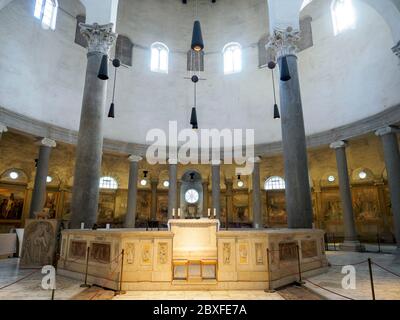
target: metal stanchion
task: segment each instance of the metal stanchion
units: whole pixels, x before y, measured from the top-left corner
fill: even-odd
[[[303,285],[305,283],[302,280],[301,262],[300,259],[300,252],[299,245],[296,246],[297,252],[298,268],[299,281],[297,282],[299,285]]]
[[[270,252],[268,247],[267,249],[267,258],[268,276],[268,289],[264,290],[265,292],[270,293],[274,293],[275,291],[276,290],[272,289],[272,280],[271,273],[270,256]]]
[[[84,284],[81,284],[80,287],[85,288],[90,288],[91,286],[87,284],[88,271],[88,267],[90,251],[90,246],[88,246],[87,249],[86,266],[85,276],[85,280]]]
[[[376,300],[374,287],[374,283],[372,269],[372,262],[370,258],[368,258],[368,262],[370,278],[371,288],[372,296],[373,300]]]
[[[126,293],[126,292],[122,290],[123,269],[124,263],[124,249],[122,249],[121,256],[121,266],[120,275],[119,286],[119,290],[115,292],[115,295],[121,295]]]

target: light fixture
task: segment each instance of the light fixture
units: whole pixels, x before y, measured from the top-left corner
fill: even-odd
[[[191,78],[191,80],[194,84],[194,105],[192,108],[190,121],[190,125],[192,125],[192,129],[198,129],[197,110],[196,111],[197,101],[197,84],[199,80],[199,77],[195,75],[194,74]]]
[[[11,173],[10,171],[9,177],[14,180],[18,179],[19,175],[17,172],[13,171]]]
[[[108,59],[109,61],[108,55],[103,55],[101,62],[100,67],[98,74],[98,77],[99,79],[104,81],[109,79],[108,72]]]
[[[146,186],[147,184],[147,178],[146,180],[148,172],[149,171],[144,170],[146,171],[143,171],[143,175],[144,177],[140,182],[140,183],[142,186]]]
[[[284,56],[280,59],[280,68],[281,78],[280,76],[281,81],[286,82],[290,80],[291,80],[291,76],[289,70],[288,61],[287,63],[287,58],[288,57]]]
[[[108,118],[115,118],[115,111],[114,113],[115,105],[115,96],[116,86],[117,74],[117,70],[121,65],[121,63],[119,59],[114,59],[112,62],[113,65],[115,69],[114,79],[113,92],[112,99],[112,103],[111,103],[108,115]]]
[[[242,188],[244,186],[244,182],[242,181],[241,180],[241,176],[240,175],[236,176],[238,177],[238,181],[237,184],[239,188]]]
[[[367,173],[364,171],[362,171],[359,173],[359,177],[361,180],[365,180],[367,177]]]
[[[163,184],[164,187],[167,188],[169,187],[169,181],[164,181]]]
[[[53,179],[51,176],[47,176],[46,181],[47,183],[51,183]]]
[[[268,61],[268,67],[271,71],[272,77],[273,90],[274,102],[274,119],[281,119],[279,109],[277,103],[276,94],[275,83],[274,70],[276,66],[276,64],[274,61],[270,61],[269,63]]]
[[[333,182],[337,179],[332,175],[331,175],[329,176],[328,177],[328,181],[332,183]]]
[[[204,44],[202,34],[200,21],[196,20],[194,23],[193,30],[191,47],[193,51],[199,52],[203,50],[204,48]]]

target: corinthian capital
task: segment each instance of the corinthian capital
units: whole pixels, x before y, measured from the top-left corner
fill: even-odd
[[[291,55],[295,55],[297,51],[297,45],[296,45],[300,38],[300,31],[289,27],[285,30],[274,30],[273,34],[270,38],[269,42],[266,46],[273,49],[276,53],[276,58],[278,59],[284,56]]]
[[[86,39],[88,43],[88,53],[98,52],[104,55],[108,55],[109,52],[115,41],[117,37],[117,34],[113,32],[113,25],[112,23],[105,25],[101,25],[94,23],[94,25],[79,23],[81,33]]]

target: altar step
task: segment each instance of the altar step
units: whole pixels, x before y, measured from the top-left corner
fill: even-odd
[[[217,280],[213,279],[192,279],[188,280],[174,280],[172,281],[172,285],[178,286],[185,285],[183,286],[200,285],[215,285],[218,283]]]

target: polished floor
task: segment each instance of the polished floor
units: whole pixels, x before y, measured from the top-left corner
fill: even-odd
[[[86,289],[80,287],[81,282],[57,275],[57,288],[54,295],[54,299],[59,300],[77,299],[82,300],[107,300],[111,299],[118,300],[315,300],[323,298],[328,299],[337,299],[372,300],[372,295],[370,277],[367,259],[371,257],[375,294],[377,300],[400,300],[400,265],[393,263],[394,258],[393,254],[371,253],[350,253],[335,251],[328,251],[327,255],[331,266],[327,273],[305,280],[305,287],[288,287],[273,293],[267,293],[263,291],[143,291],[129,291],[122,295],[114,296],[113,292],[94,287]],[[19,269],[19,259],[2,259],[0,263],[0,300],[50,300],[53,292],[41,288],[42,277],[41,270],[25,269]],[[346,274],[341,273],[344,265],[353,265],[355,269],[356,289],[343,289],[342,281]],[[394,248],[386,247],[385,252],[390,251]]]

